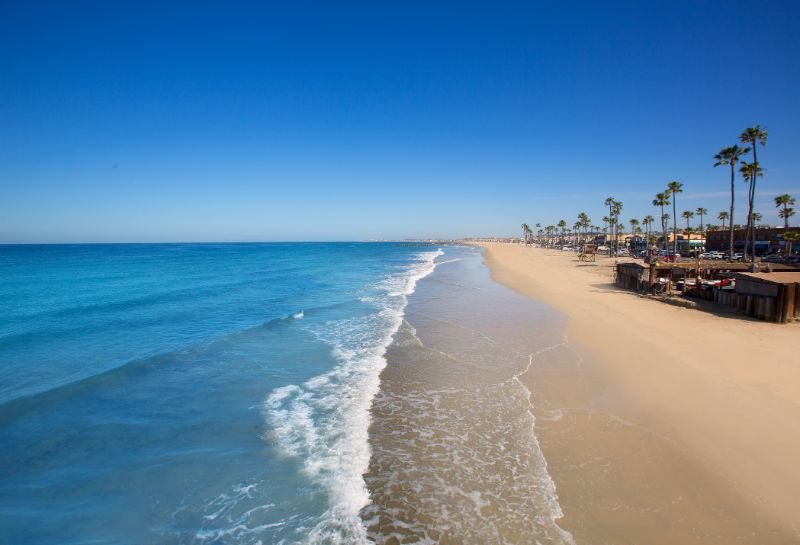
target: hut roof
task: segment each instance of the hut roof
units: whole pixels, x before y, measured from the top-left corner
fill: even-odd
[[[753,281],[758,281],[767,283],[786,284],[800,283],[800,271],[796,272],[783,272],[779,274],[769,273],[751,273],[747,272],[743,273],[738,273],[734,276],[737,278],[747,279]]]
[[[726,262],[715,260],[700,260],[698,269],[736,272],[748,272],[751,266],[751,263],[739,262]],[[675,263],[661,262],[655,264],[655,269],[660,270],[678,269],[693,270],[698,270],[697,261],[683,261]],[[800,271],[797,267],[789,265],[776,263],[772,264],[764,263],[757,263],[756,266],[761,270],[769,267],[775,272],[796,272]],[[627,267],[650,268],[649,264],[634,263],[630,262],[628,263],[618,263],[617,267]]]

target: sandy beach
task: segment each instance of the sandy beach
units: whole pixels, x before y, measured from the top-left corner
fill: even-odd
[[[800,543],[800,410],[800,324],[777,325],[671,306],[616,289],[613,284],[612,259],[600,257],[595,264],[579,263],[572,253],[492,243],[485,244],[485,259],[495,280],[527,296],[550,305],[568,317],[569,343],[562,354],[545,355],[523,378],[534,394],[539,439],[565,515],[560,523],[581,544]]]

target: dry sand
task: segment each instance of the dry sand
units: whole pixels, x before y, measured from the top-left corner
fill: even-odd
[[[537,430],[565,515],[560,525],[573,533],[579,544],[800,543],[800,324],[777,325],[671,306],[616,289],[612,282],[613,260],[599,256],[596,264],[579,263],[573,253],[486,243],[486,260],[494,279],[521,293],[548,304],[569,316],[569,353],[546,355],[525,378],[537,399]]]

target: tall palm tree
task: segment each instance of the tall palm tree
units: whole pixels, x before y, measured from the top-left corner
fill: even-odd
[[[670,205],[670,201],[669,199],[670,195],[669,190],[661,193],[657,193],[654,200],[652,202],[652,206],[660,206],[661,210],[661,228],[662,236],[664,241],[663,245],[663,249],[666,250],[667,246],[666,229],[666,224],[664,207]]]
[[[557,226],[561,231],[560,243],[563,245],[565,228],[567,227],[567,224],[565,220],[561,219],[558,223]]]
[[[614,215],[613,206],[615,201],[614,197],[607,197],[603,204],[609,208],[609,226],[610,236],[613,241],[616,241],[615,232],[615,228]]]
[[[609,256],[614,256],[614,241],[615,243],[614,235],[616,231],[616,227],[617,221],[616,217],[611,217],[609,221],[609,229],[610,237],[608,241],[609,251]]]
[[[528,224],[526,223],[522,223],[521,227],[523,232],[524,242],[525,246],[526,245],[528,244],[530,228]]]
[[[632,247],[634,241],[633,237],[635,237],[638,226],[640,224],[639,220],[634,218],[635,219],[630,219],[629,222],[631,226],[631,234],[632,236],[631,241],[631,245]]]
[[[655,219],[652,215],[647,215],[642,219],[642,224],[645,225],[646,231],[646,238],[647,246],[649,249],[650,243],[650,238],[652,229],[651,227]]]
[[[685,231],[687,235],[687,252],[691,255],[692,251],[691,238],[691,233],[693,232],[690,225],[690,219],[694,217],[694,213],[690,211],[683,211],[682,216],[686,221],[687,226]]]
[[[777,208],[783,207],[783,209],[779,211],[779,217],[784,218],[784,228],[788,229],[789,226],[788,221],[790,216],[794,215],[794,209],[789,206],[794,205],[796,201],[794,198],[787,194],[775,196],[774,201]]]
[[[747,224],[745,232],[744,253],[746,259],[748,245],[751,250],[751,261],[754,262],[755,258],[755,231],[753,227],[752,217],[753,213],[753,201],[751,196],[749,202],[749,206],[747,218]],[[755,183],[755,179],[763,175],[762,171],[757,162],[750,163],[742,162],[739,171],[746,182],[750,184],[750,188],[749,195],[753,196],[752,188]]]
[[[729,232],[729,255],[733,256],[734,242],[734,231],[733,226],[735,191],[735,170],[736,164],[740,161],[741,157],[750,151],[750,148],[745,147],[741,148],[737,145],[733,145],[722,149],[714,158],[716,161],[714,167],[725,165],[729,165],[731,170],[730,175],[730,207],[729,218],[731,221]]]
[[[536,222],[535,226],[537,230],[538,243],[540,244],[541,242],[541,236],[542,234],[541,223]]]
[[[612,211],[616,220],[615,224],[614,222],[615,234],[614,240],[615,258],[618,254],[619,242],[618,230],[624,232],[624,225],[622,221],[619,217],[619,215],[623,209],[623,205],[621,201],[614,200],[612,204]]]
[[[757,148],[759,143],[762,147],[766,145],[767,135],[767,131],[758,124],[746,129],[739,136],[740,142],[748,144],[752,147],[754,168],[750,173],[749,202],[748,218],[750,218],[753,211],[757,177],[763,175],[759,172],[763,172],[759,164],[757,157]],[[753,247],[752,250],[752,262],[755,262],[755,231],[751,223],[749,229],[752,234]]]
[[[677,215],[676,208],[677,194],[682,192],[682,184],[674,180],[668,183],[668,191],[672,198],[673,212],[673,235],[674,239],[673,244],[673,251],[676,260],[678,255],[677,246]]]
[[[726,230],[725,229],[725,225],[726,221],[730,218],[729,213],[725,211],[723,211],[718,214],[718,219],[722,221],[722,231]]]
[[[578,213],[578,222],[580,226],[583,230],[585,235],[588,229],[591,224],[591,220],[585,212]]]
[[[698,207],[695,211],[695,212],[700,218],[700,233],[702,234],[704,231],[704,224],[703,222],[704,216],[708,214],[708,210],[707,209],[702,207]]]

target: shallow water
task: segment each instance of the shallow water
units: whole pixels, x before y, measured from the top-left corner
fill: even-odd
[[[531,395],[518,377],[534,364],[538,356],[564,344],[565,322],[560,315],[493,282],[477,248],[460,248],[448,251],[435,271],[419,284],[406,309],[406,319],[387,354],[388,365],[381,375],[381,389],[373,405],[370,441],[374,452],[366,478],[373,502],[362,512],[372,539],[380,543],[572,543],[572,537],[558,526],[557,520],[562,514],[536,435]]]

